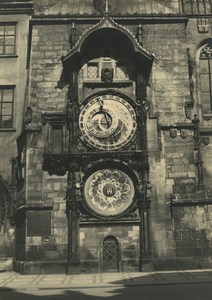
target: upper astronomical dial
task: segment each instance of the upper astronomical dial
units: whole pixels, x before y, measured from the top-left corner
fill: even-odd
[[[136,129],[136,117],[135,112],[132,106],[125,100],[120,97],[112,95],[102,95],[91,100],[85,105],[80,114],[79,121],[79,125],[82,135],[84,139],[89,145],[94,147],[98,149],[107,150],[114,150],[120,148],[124,146],[134,137]]]

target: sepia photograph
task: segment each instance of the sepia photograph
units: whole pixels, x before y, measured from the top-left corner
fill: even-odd
[[[212,288],[212,0],[0,0],[0,300],[7,300],[96,300],[101,299],[128,300],[132,298],[146,300],[212,300]]]

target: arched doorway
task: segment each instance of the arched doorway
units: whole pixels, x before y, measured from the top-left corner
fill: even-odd
[[[116,237],[112,236],[109,236],[105,238],[103,242],[103,271],[108,272],[115,272],[119,271],[119,246]]]

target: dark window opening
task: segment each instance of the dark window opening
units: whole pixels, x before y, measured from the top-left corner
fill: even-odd
[[[51,144],[51,149],[53,153],[61,153],[63,148],[63,127],[60,125],[53,125],[52,127]]]

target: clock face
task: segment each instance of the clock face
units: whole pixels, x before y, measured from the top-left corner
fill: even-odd
[[[88,144],[98,149],[107,150],[114,150],[120,148],[124,146],[134,137],[136,129],[136,115],[134,110],[130,104],[125,100],[117,96],[111,95],[103,95],[93,99],[87,103],[80,113],[79,122],[79,126],[83,137]]]
[[[132,181],[130,177],[125,173],[117,169],[103,169],[93,173],[93,174],[89,176],[85,183],[84,188],[84,193],[87,205],[94,211],[98,214],[104,216],[115,216],[120,214],[124,212],[131,204],[133,200],[134,194],[134,186]]]

